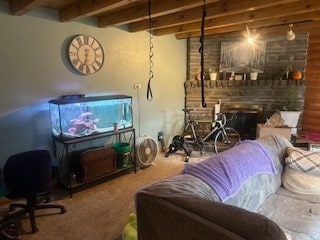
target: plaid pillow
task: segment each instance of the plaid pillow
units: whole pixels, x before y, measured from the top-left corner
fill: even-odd
[[[289,147],[288,146],[287,151],[288,156],[285,160],[286,164],[291,168],[299,171],[311,173],[316,175],[320,175],[320,152],[314,152],[302,150],[297,148]]]

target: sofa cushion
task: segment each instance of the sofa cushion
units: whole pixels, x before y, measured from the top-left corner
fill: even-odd
[[[285,163],[285,158],[287,155],[286,148],[293,145],[286,139],[282,136],[278,135],[269,135],[255,140],[260,143],[265,147],[272,159],[277,170],[277,175],[261,174],[247,180],[244,185],[242,185],[237,194],[226,202],[227,204],[237,206],[252,211],[256,211],[259,207],[265,200],[268,196],[274,193],[278,190],[281,185],[281,178],[283,166]],[[263,188],[260,186],[263,185]]]
[[[282,177],[283,185],[286,189],[292,192],[300,194],[305,194],[309,195],[311,194],[316,195],[320,195],[320,176],[315,175],[308,173],[299,171],[292,169],[287,166],[286,166]]]
[[[262,214],[271,219],[279,225],[285,232],[290,234],[293,240],[316,240],[320,239],[320,196],[310,195],[302,195],[291,192],[281,187],[278,192],[270,196],[266,200],[260,207],[258,210],[258,213]]]
[[[288,147],[287,150],[288,156],[285,160],[286,163],[289,167],[298,171],[307,172],[320,176],[320,152],[313,152],[300,149],[292,147]]]
[[[239,143],[233,147],[223,152],[211,156],[205,160],[193,165],[191,164],[185,164],[184,173],[190,174],[199,178],[205,182],[216,191],[217,194],[223,202],[236,195],[236,194],[245,181],[257,175],[264,173],[272,175],[276,175],[277,172],[275,168],[273,160],[263,145],[256,141],[247,140]]]
[[[270,135],[257,139],[257,141],[264,145],[273,159],[277,170],[281,169],[281,171],[279,171],[280,175],[282,173],[282,167],[285,163],[285,159],[287,156],[287,147],[293,147],[293,145],[284,137],[280,135],[274,134],[275,135]]]
[[[167,197],[166,200],[178,205],[182,208],[186,209],[191,212],[196,214],[201,217],[248,240],[285,240],[287,239],[283,231],[275,222],[260,214],[248,211],[244,209],[233,206],[196,197]]]

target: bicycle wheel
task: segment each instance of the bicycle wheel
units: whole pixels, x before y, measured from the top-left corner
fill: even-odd
[[[219,131],[215,137],[214,144],[214,149],[216,153],[218,153],[228,149],[232,147],[237,143],[240,141],[240,137],[237,131],[231,128],[224,128],[225,132],[222,130]]]

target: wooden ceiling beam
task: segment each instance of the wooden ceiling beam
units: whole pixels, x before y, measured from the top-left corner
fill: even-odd
[[[320,0],[308,0],[306,1],[301,1],[282,5],[265,8],[247,12],[240,14],[233,14],[226,17],[209,18],[205,23],[205,28],[224,27],[240,24],[239,23],[245,24],[254,21],[263,20],[269,20],[273,18],[288,16],[293,16],[299,14],[311,12],[320,10]],[[185,24],[178,26],[163,28],[154,30],[154,34],[157,36],[168,34],[189,32],[196,31],[200,29],[201,25],[201,21],[193,23]]]
[[[9,7],[11,14],[16,16],[20,16],[32,10],[37,7],[39,7],[43,4],[43,0],[10,0],[9,3]]]
[[[299,0],[271,0],[267,1],[263,0],[246,0],[242,1],[236,0],[231,0],[227,1],[221,1],[217,3],[207,4],[206,7],[207,16],[214,17],[228,16],[232,14],[241,13],[245,12],[259,9],[267,7],[276,6],[283,4],[294,2],[296,2]],[[152,19],[153,30],[159,28],[179,25],[193,22],[197,21],[201,21],[202,17],[202,11],[203,7],[202,6],[195,8],[168,15],[157,17]],[[149,28],[149,20],[142,20],[137,22],[131,23],[129,26],[129,32],[135,32],[145,30]]]
[[[298,23],[303,26],[301,22],[312,21],[315,26],[315,20],[319,22],[320,12],[320,0],[314,0],[218,0],[206,0],[206,9],[207,13],[205,25],[205,34],[210,35],[226,35],[229,31],[231,35],[242,34],[246,26],[252,29],[270,28],[277,25],[284,29],[288,28],[288,23]],[[129,23],[129,31],[134,32],[144,30],[149,28],[148,1],[142,0],[7,0],[10,10],[13,15],[21,15],[37,7],[42,7],[59,10],[60,17],[61,21],[69,21],[90,16],[98,17],[98,23],[100,27],[125,25]],[[203,4],[203,0],[151,0],[151,15],[153,22],[154,35],[158,36],[168,34],[176,34],[177,39],[200,35],[200,31]],[[311,30],[320,32],[320,30],[314,28]]]
[[[146,3],[135,6],[121,10],[116,12],[112,12],[98,18],[98,26],[102,27],[116,26],[147,19],[149,18],[147,2]],[[177,0],[153,0],[151,3],[151,18],[157,17],[163,15],[170,14],[182,11],[200,6],[203,4],[203,0],[183,0],[185,1]],[[212,3],[220,0],[207,0],[206,3]]]
[[[65,22],[74,20],[86,17],[95,15],[103,12],[110,11],[116,8],[124,6],[133,2],[137,2],[139,0],[108,0],[110,1],[102,0],[98,0],[94,1],[90,0],[82,0],[78,2],[76,2],[76,3],[66,7],[59,10],[59,19],[61,22]]]
[[[268,25],[266,21],[257,22],[253,23],[248,27],[255,33],[259,34],[259,38],[263,38],[276,35],[281,36],[281,35],[285,36],[286,31],[288,31],[288,24],[277,25],[279,24],[272,25]],[[244,24],[235,25],[230,27],[224,28],[219,28],[209,29],[205,30],[205,36],[216,37],[216,38],[225,37],[240,37],[244,38],[246,29],[243,25]],[[319,21],[310,22],[306,22],[294,23],[293,28],[294,31],[300,33],[306,33],[319,27],[320,27]],[[201,37],[201,31],[194,31],[194,32],[178,34],[175,35],[177,39],[183,39],[195,37]]]

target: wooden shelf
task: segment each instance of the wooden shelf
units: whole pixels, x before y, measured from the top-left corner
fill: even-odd
[[[256,80],[205,80],[204,82],[204,86],[207,87],[211,88],[218,87],[232,87],[247,86],[247,87],[254,86],[252,87],[259,86],[269,86],[267,87],[276,86],[305,86],[306,84],[306,80],[283,80],[260,79]],[[196,88],[200,88],[201,86],[201,82],[196,80],[187,80],[185,83],[185,87]]]

